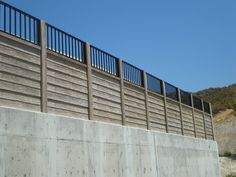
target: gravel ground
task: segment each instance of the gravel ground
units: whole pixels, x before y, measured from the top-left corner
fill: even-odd
[[[234,157],[230,158],[232,157],[220,157],[221,169],[221,171],[222,177],[227,177],[225,176],[232,174],[230,175],[236,176],[236,157],[232,158]]]

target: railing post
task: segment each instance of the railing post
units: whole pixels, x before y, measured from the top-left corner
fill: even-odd
[[[88,113],[89,115],[88,117],[91,121],[93,118],[93,95],[92,91],[93,93],[92,86],[92,70],[91,57],[90,48],[90,44],[86,42],[85,45],[85,59],[87,66],[87,78],[88,94]]]
[[[181,97],[181,93],[179,87],[178,90],[178,96],[180,111],[180,115],[181,127],[181,131],[182,135],[184,135],[184,131],[183,122],[183,115],[182,108]]]
[[[143,71],[143,83],[145,91],[145,103],[146,111],[146,115],[147,129],[150,130],[150,126],[149,113],[149,107],[148,102],[149,104],[148,99],[148,90],[147,79],[147,75],[145,71]]]
[[[126,125],[126,120],[125,111],[125,107],[124,92],[124,85],[123,76],[123,72],[122,63],[123,63],[121,59],[119,59],[118,62],[119,73],[120,81],[120,89],[121,103],[121,107],[122,121],[122,125]]]
[[[215,140],[215,136],[214,125],[213,120],[212,107],[211,103],[209,103],[210,110],[211,122],[212,128],[212,132],[213,140]]]
[[[163,96],[164,106],[165,115],[166,129],[167,134],[169,131],[168,122],[167,109],[166,94],[165,83],[162,79],[162,89],[164,97]]]
[[[202,109],[203,118],[204,126],[205,135],[205,139],[207,139],[206,125],[205,119],[205,115],[204,104],[203,99],[201,99]]]
[[[47,101],[47,57],[46,40],[46,24],[44,20],[42,20],[41,19],[39,28],[40,36],[40,40],[39,38],[41,49],[40,63],[41,65],[41,111],[43,112],[47,112],[47,107],[48,109],[47,103],[48,99]]]
[[[194,132],[194,136],[197,137],[196,127],[195,122],[195,113],[194,109],[193,96],[194,95],[190,94],[191,98],[192,111],[193,121]]]

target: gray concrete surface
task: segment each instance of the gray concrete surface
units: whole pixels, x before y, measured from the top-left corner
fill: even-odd
[[[49,114],[25,111],[9,108],[0,107],[0,176],[3,177],[191,177],[220,177],[219,163],[217,145],[214,141],[199,139],[177,135],[144,130],[92,121],[72,118]]]

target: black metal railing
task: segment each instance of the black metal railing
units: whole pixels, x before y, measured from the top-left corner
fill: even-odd
[[[46,24],[46,43],[47,49],[51,50],[55,52],[73,59],[79,61],[83,63],[85,63],[85,58],[84,54],[85,46],[85,42],[53,26],[49,24]]]
[[[163,94],[162,85],[162,81],[156,77],[152,75],[147,73],[146,76],[147,74],[147,89],[154,92],[161,94]]]
[[[167,97],[177,101],[179,100],[178,97],[178,89],[174,86],[166,82],[165,83],[165,87],[166,95]]]
[[[0,30],[4,32],[20,38],[35,44],[39,44],[40,42],[40,20],[20,10],[5,3],[1,1],[0,2]]]
[[[143,79],[143,71],[140,69],[128,63],[123,61],[122,66],[122,70],[123,74],[122,72],[123,79],[132,83],[143,87],[144,86]]]
[[[185,104],[189,106],[192,106],[191,98],[191,94],[182,90],[180,90],[181,103]]]
[[[93,67],[108,73],[116,76],[120,76],[119,75],[118,65],[119,59],[106,52],[91,45],[90,48],[91,59],[91,63]]]
[[[205,112],[209,114],[210,114],[210,107],[209,103],[208,103],[204,101],[203,100],[204,112]]]
[[[193,96],[193,102],[194,108],[201,110],[203,110],[202,105],[202,100],[199,98],[195,96]]]

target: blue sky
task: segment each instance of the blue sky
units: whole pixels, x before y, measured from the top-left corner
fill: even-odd
[[[58,0],[34,0],[30,1],[24,0],[4,0],[8,3],[39,18],[44,19],[49,23],[90,43],[160,78],[182,89],[192,92],[211,87],[222,87],[236,82],[236,0],[177,0],[121,0],[117,1],[111,0],[70,0],[66,1]]]

